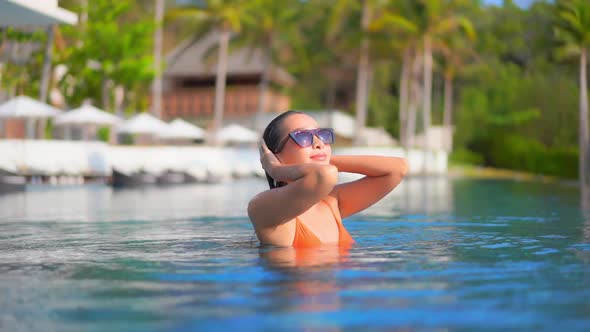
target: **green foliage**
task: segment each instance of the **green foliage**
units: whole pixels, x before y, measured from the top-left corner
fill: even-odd
[[[103,142],[107,142],[109,141],[110,133],[110,128],[108,127],[102,127],[97,129],[97,136],[98,140]]]
[[[0,62],[2,65],[0,88],[6,91],[11,95],[27,95],[35,97],[39,95],[44,46],[47,38],[44,29],[38,29],[27,31],[21,31],[7,26],[0,34]]]
[[[391,93],[391,84],[394,65],[387,63],[382,63],[377,65],[374,71],[374,76],[372,81],[371,94],[369,100],[369,112],[367,122],[368,125],[374,127],[383,127],[392,137],[399,138],[399,111],[398,98]]]
[[[51,139],[53,137],[53,133],[54,125],[52,120],[48,120],[47,123],[46,127],[45,125],[45,130],[43,134],[43,138],[47,139]]]
[[[535,140],[518,135],[508,135],[504,136],[499,136],[491,143],[490,160],[491,165],[496,167],[513,169],[542,174],[552,175],[571,178],[577,177],[578,167],[578,156],[577,149],[570,147],[563,147],[547,148],[542,144]]]
[[[84,99],[90,98],[96,104],[104,108],[112,108],[113,91],[114,87],[119,86],[123,87],[126,93],[124,103],[127,108],[135,108],[146,103],[150,84],[153,76],[152,39],[155,24],[152,18],[145,15],[139,18],[134,17],[140,7],[132,1],[98,0],[89,2],[88,15],[88,21],[85,26],[67,26],[63,28],[63,34],[69,42],[69,46],[57,58],[57,62],[66,64],[68,70],[60,83],[61,90],[65,93],[66,100],[69,105],[80,105]],[[109,100],[109,105],[103,105],[102,100]]]
[[[555,34],[562,43],[563,46],[560,53],[562,56],[577,55],[583,47],[590,47],[590,3],[586,0],[557,0],[555,27]]]
[[[577,149],[573,147],[576,141],[576,118],[577,114],[574,82],[562,73],[546,74],[529,74],[515,69],[514,64],[502,65],[498,64],[493,78],[487,78],[477,83],[478,88],[464,87],[457,119],[456,147],[460,150],[465,147],[483,157],[486,165],[571,178],[577,177]],[[529,106],[529,110],[511,111],[521,106]],[[464,158],[459,152],[459,157],[452,155],[453,160]]]
[[[484,157],[480,154],[469,150],[465,148],[458,148],[453,151],[449,156],[450,163],[456,164],[479,165],[484,165]]]

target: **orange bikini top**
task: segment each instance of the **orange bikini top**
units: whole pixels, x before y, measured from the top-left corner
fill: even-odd
[[[293,243],[293,247],[298,248],[313,247],[320,246],[322,243],[316,235],[312,232],[297,218],[295,219],[296,225],[295,235]],[[345,228],[341,220],[337,214],[336,214],[331,205],[323,200],[320,200],[328,206],[333,215],[338,227],[339,235],[339,239],[338,244],[341,246],[348,246],[355,242],[354,240]]]

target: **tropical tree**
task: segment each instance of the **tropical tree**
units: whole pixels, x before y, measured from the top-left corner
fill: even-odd
[[[44,30],[23,31],[10,27],[6,27],[1,30],[0,37],[0,55],[1,73],[0,88],[7,92],[9,97],[21,94],[32,95],[39,95],[39,81],[42,71],[42,45],[47,45],[46,40],[47,36]]]
[[[474,30],[470,21],[464,16],[457,12],[461,5],[463,5],[462,0],[447,1],[445,0],[424,0],[415,3],[415,7],[422,39],[423,79],[423,125],[426,149],[430,148],[430,137],[429,132],[431,124],[432,77],[433,71],[433,53],[439,46],[442,38],[455,33],[462,28],[469,36],[474,36]]]
[[[303,60],[306,58],[302,47],[304,38],[300,28],[302,5],[299,0],[285,0],[281,1],[269,0],[251,0],[248,10],[251,14],[245,16],[244,30],[236,46],[246,46],[252,49],[262,48],[262,55],[263,69],[260,84],[257,115],[261,116],[268,102],[270,79],[270,75],[273,64],[283,62],[297,54],[299,59]],[[260,121],[256,121],[257,130],[261,130]]]
[[[454,34],[445,39],[441,45],[441,49],[442,57],[441,66],[444,83],[444,96],[443,119],[443,126],[450,131],[453,125],[453,83],[456,75],[465,69],[467,60],[475,56],[474,50],[471,46],[471,40],[460,35]],[[452,148],[452,141],[444,143],[449,152]]]
[[[48,92],[49,88],[51,72],[52,57],[53,53],[54,33],[55,27],[52,25],[46,28],[47,33],[47,37],[43,61],[43,65],[41,83],[39,99],[43,102],[47,101]]]
[[[165,7],[164,0],[155,0],[154,5],[155,9],[154,11],[155,17],[154,17],[156,28],[154,34],[154,79],[152,85],[152,111],[155,116],[159,118],[161,117],[162,98],[162,60],[163,38],[163,22]]]
[[[473,48],[469,46],[468,42],[463,38],[454,35],[447,40],[442,51],[441,68],[444,81],[444,97],[443,120],[443,126],[448,127],[453,126],[453,81],[458,74],[465,68],[467,59],[474,57],[475,55]]]
[[[302,9],[302,19],[299,25],[305,35],[304,46],[308,51],[301,56],[297,55],[296,61],[287,62],[287,66],[294,75],[298,75],[299,83],[295,87],[298,91],[307,86],[311,93],[315,94],[315,98],[311,98],[307,93],[304,97],[306,105],[309,105],[309,101],[315,99],[316,107],[322,107],[326,109],[345,108],[349,107],[348,92],[353,91],[355,78],[354,71],[358,64],[356,52],[350,50],[358,49],[358,42],[349,36],[359,33],[356,22],[342,22],[341,18],[333,12],[334,3],[326,1],[317,1],[306,4]],[[326,19],[326,14],[331,12],[330,19]]]
[[[555,26],[555,32],[558,38],[563,41],[563,45],[559,51],[561,55],[579,55],[579,148],[579,179],[580,189],[583,194],[582,200],[587,201],[588,175],[588,158],[589,140],[587,78],[587,63],[588,49],[590,46],[590,3],[586,0],[563,0],[557,2],[557,20]]]
[[[328,39],[333,38],[344,31],[342,28],[343,24],[352,16],[360,16],[360,22],[357,32],[349,34],[349,38],[355,41],[355,48],[358,48],[358,57],[355,107],[356,111],[355,134],[354,140],[355,144],[360,143],[361,137],[361,131],[366,123],[368,103],[369,85],[369,81],[371,68],[369,27],[375,12],[382,6],[386,4],[386,1],[374,0],[364,0],[360,1],[350,0],[337,0],[333,8],[330,18],[331,26],[328,32]]]
[[[420,104],[423,108],[423,127],[427,149],[429,145],[429,135],[432,89],[433,53],[450,49],[443,39],[456,35],[459,28],[463,28],[470,37],[474,35],[473,29],[469,20],[454,11],[462,4],[458,1],[446,1],[424,0],[419,2],[411,2],[391,1],[381,9],[371,24],[371,31],[389,31],[394,49],[401,54],[402,64],[400,74],[399,95],[399,103],[400,141],[404,147],[412,146],[416,128],[416,110]]]
[[[390,46],[390,52],[400,53],[401,65],[399,84],[399,141],[406,149],[412,144],[412,140],[415,134],[416,114],[418,103],[418,97],[420,93],[420,87],[416,83],[416,78],[419,73],[420,67],[415,67],[421,58],[417,53],[420,37],[418,33],[419,29],[406,5],[398,1],[390,1],[387,6],[383,7],[379,12],[371,24],[369,29],[373,32],[386,33]]]
[[[88,97],[104,109],[121,111],[118,106],[112,103],[114,89],[118,87],[124,94],[122,103],[131,108],[141,108],[147,105],[147,91],[153,75],[151,54],[154,23],[143,16],[135,17],[139,9],[133,1],[96,0],[88,3],[88,22],[80,22],[84,26],[63,26],[61,32],[68,45],[64,50],[58,53],[57,63],[67,64],[67,71],[59,83],[68,105],[79,105]]]
[[[197,4],[178,7],[168,12],[167,17],[172,20],[187,20],[196,21],[205,26],[212,26],[218,34],[218,50],[215,89],[214,108],[214,117],[212,126],[211,142],[218,145],[217,136],[217,132],[222,128],[226,82],[228,51],[229,43],[232,33],[241,33],[243,22],[248,15],[247,8],[251,5],[247,2],[238,0],[210,0],[203,2],[199,0]]]

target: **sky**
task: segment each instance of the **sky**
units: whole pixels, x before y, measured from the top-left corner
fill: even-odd
[[[535,1],[533,0],[513,0],[514,2],[515,3],[521,7],[526,7],[533,2]],[[503,1],[504,0],[484,0],[482,1],[486,4],[495,5],[502,5]]]

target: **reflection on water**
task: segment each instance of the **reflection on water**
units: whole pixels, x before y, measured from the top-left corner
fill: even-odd
[[[589,331],[590,261],[589,219],[583,214],[575,187],[529,182],[410,177],[377,205],[343,221],[357,243],[348,250],[330,246],[301,251],[290,248],[260,247],[251,240],[252,228],[245,214],[248,199],[267,187],[263,179],[250,179],[225,184],[115,191],[103,186],[59,188],[31,187],[25,192],[0,197],[0,330],[110,331],[261,330],[269,329],[324,330],[374,329],[381,330],[459,330],[496,329]]]
[[[390,194],[367,210],[361,212],[361,215],[368,216],[380,216],[391,217],[393,213],[397,215],[404,213],[423,213],[428,214],[449,212],[453,207],[453,180],[445,176],[430,176],[426,178],[420,177],[408,177],[401,182]],[[346,181],[356,179],[357,177],[348,175],[340,176]]]
[[[302,249],[286,248],[260,248],[260,255],[264,266],[282,279],[281,288],[272,292],[272,296],[278,298],[280,302],[292,303],[281,310],[294,313],[309,314],[340,311],[343,301],[341,294],[343,289],[337,280],[336,273],[340,266],[349,261],[349,249],[326,245],[319,248],[306,248]],[[301,326],[314,326],[314,322],[310,321]],[[329,331],[341,331],[337,326],[333,326]],[[262,283],[261,288],[266,287]]]
[[[289,247],[287,248],[276,247],[268,248],[261,248],[260,253],[260,257],[272,267],[283,268],[287,267],[308,268],[318,267],[323,268],[332,266],[338,263],[342,263],[348,261],[350,248],[331,245],[325,245],[318,248],[301,248],[297,249]]]
[[[245,179],[240,181],[217,184],[201,184],[169,187],[135,188],[117,190],[107,186],[99,185],[63,187],[29,186],[26,192],[14,193],[0,196],[0,220],[16,220],[105,221],[132,219],[153,220],[208,216],[244,216],[249,199],[259,192],[267,189],[267,184],[261,179]],[[425,181],[415,178],[409,178],[400,184],[392,193],[369,209],[361,213],[367,216],[380,216],[391,217],[392,213],[434,213],[449,212],[453,207],[452,181],[445,177],[432,177]]]
[[[0,220],[49,220],[72,221],[109,221],[127,219],[155,220],[205,216],[244,216],[248,200],[255,194],[265,189],[263,182],[258,180],[245,180],[237,183],[203,184],[169,187],[138,188],[117,190],[107,186],[98,185],[94,186],[75,186],[62,188],[38,186],[29,186],[26,192],[16,193],[0,196]]]

